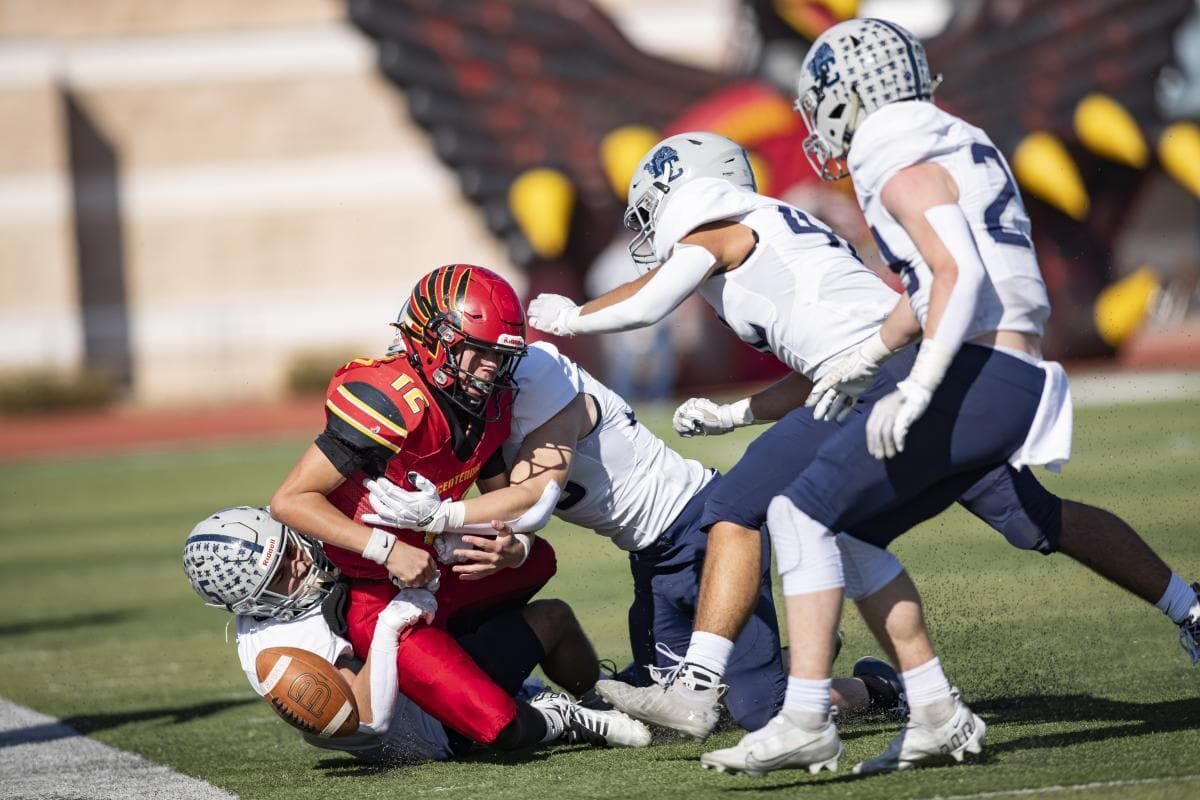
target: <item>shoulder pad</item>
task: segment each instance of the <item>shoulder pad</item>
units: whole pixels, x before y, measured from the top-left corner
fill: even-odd
[[[860,194],[877,194],[895,173],[907,167],[953,151],[957,145],[950,133],[954,118],[940,110],[931,103],[922,101],[906,101],[885,106],[867,117],[855,134],[847,161],[854,183]]]
[[[654,241],[657,256],[661,262],[665,262],[676,244],[697,228],[710,222],[740,217],[761,206],[777,202],[717,178],[699,178],[679,187],[675,196],[669,198],[657,225]]]
[[[336,372],[326,394],[326,410],[329,423],[347,438],[385,447],[395,453],[400,450],[409,433],[418,428],[432,402],[422,381],[415,376],[407,362],[393,358],[379,360],[359,359],[348,363]]]

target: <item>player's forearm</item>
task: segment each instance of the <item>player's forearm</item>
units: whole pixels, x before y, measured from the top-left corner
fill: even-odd
[[[664,318],[683,302],[707,277],[717,262],[708,249],[695,245],[679,245],[670,259],[659,268],[618,290],[634,287],[633,291],[626,294],[618,301],[593,307],[594,302],[585,305],[570,326],[573,333],[595,333],[624,331],[648,326]]]
[[[464,501],[464,516],[462,525],[446,529],[452,532],[495,535],[490,523],[495,519],[507,523],[514,533],[527,533],[539,530],[547,523],[561,493],[561,484],[555,480],[532,480],[514,485]]]
[[[812,382],[803,375],[793,372],[750,397],[750,409],[755,422],[763,422],[779,420],[789,412],[803,405],[812,388]]]
[[[313,491],[290,492],[284,486],[271,499],[271,510],[272,516],[295,531],[312,537],[322,542],[361,554],[367,546],[372,534],[372,529],[350,519],[330,503],[323,494]]]
[[[581,308],[581,314],[592,314],[600,310],[617,304],[635,295],[651,278],[653,273],[649,272],[636,279],[615,288],[604,294],[585,303]]]
[[[914,342],[921,337],[922,331],[920,322],[912,308],[908,295],[904,294],[882,324],[879,332],[881,340],[886,347],[894,352]]]

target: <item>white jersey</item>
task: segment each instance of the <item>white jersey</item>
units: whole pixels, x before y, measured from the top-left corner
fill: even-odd
[[[599,409],[599,421],[589,433],[578,441],[568,481],[555,511],[556,516],[607,537],[624,551],[638,551],[652,544],[665,532],[691,499],[710,481],[713,473],[695,460],[683,458],[636,420],[633,410],[627,403],[547,342],[534,343],[517,369],[516,380],[520,390],[514,405],[511,435],[501,449],[506,462],[511,465],[525,437],[557,413],[580,392],[594,397]]]
[[[345,737],[323,738],[304,734],[306,741],[319,747],[353,753],[361,757],[399,761],[442,760],[450,758],[451,752],[445,730],[439,722],[424,712],[403,694],[397,693],[391,724],[383,737],[372,733],[356,733]],[[347,640],[332,631],[318,607],[311,612],[292,620],[258,619],[244,615],[236,615],[237,649],[243,670],[250,684],[259,695],[264,694],[257,678],[255,663],[259,652],[272,647],[294,647],[309,651],[334,664],[341,658],[354,656],[352,646]]]
[[[975,313],[965,336],[968,340],[995,330],[1011,330],[1040,336],[1051,309],[1030,236],[1031,225],[1005,159],[984,131],[924,101],[905,101],[884,106],[867,117],[856,132],[848,156],[848,165],[861,206],[885,260],[900,274],[919,320],[925,325],[933,274],[908,234],[883,205],[882,192],[886,182],[902,168],[927,161],[942,165],[957,182],[960,206],[966,216],[987,275],[977,297]]]
[[[794,371],[818,381],[832,363],[870,337],[899,300],[896,294],[856,257],[851,247],[819,220],[786,203],[745,190],[717,178],[699,178],[680,187],[664,209],[655,234],[655,246],[664,262],[676,243],[702,224],[718,220],[733,220],[753,229],[759,241],[753,253],[736,269],[708,278],[698,292],[742,341],[763,352],[770,352]]]

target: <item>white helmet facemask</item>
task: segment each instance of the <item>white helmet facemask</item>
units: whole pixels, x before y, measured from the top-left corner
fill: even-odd
[[[891,22],[870,18],[847,20],[830,28],[814,42],[805,59],[798,84],[795,108],[801,114],[810,133],[803,143],[804,151],[815,171],[825,180],[837,180],[847,175],[845,162],[855,131],[867,116],[887,104],[909,100],[931,100],[941,76],[931,77],[923,45],[910,32]]]
[[[191,586],[207,605],[223,608],[236,614],[290,620],[320,605],[337,579],[339,573],[316,542],[293,531],[271,517],[266,509],[243,506],[220,511],[198,524],[189,535],[183,549],[183,567]],[[311,564],[299,585],[288,595],[270,589],[289,551],[292,559],[305,555]]]
[[[689,132],[667,138],[655,145],[641,160],[635,169],[628,193],[628,204],[624,217],[625,226],[636,234],[629,246],[630,255],[643,273],[659,264],[654,238],[655,232],[671,194],[687,183],[702,177],[718,178],[751,191],[758,190],[746,151],[734,141],[709,132]]]

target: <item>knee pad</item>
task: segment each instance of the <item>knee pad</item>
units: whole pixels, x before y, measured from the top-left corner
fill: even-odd
[[[768,508],[768,527],[775,550],[777,563],[786,596],[801,595],[844,586],[841,555],[834,534],[823,525],[802,512],[785,496],[781,495],[772,500]]]
[[[873,595],[897,577],[903,571],[903,567],[896,557],[888,551],[843,533],[836,536],[837,543],[841,551],[846,594],[851,600],[859,600]]]
[[[1058,550],[1062,524],[1062,500],[1044,487],[1027,467],[1019,471],[1008,469],[998,474],[995,480],[979,484],[962,497],[963,505],[1004,537],[1014,547],[1025,550],[1034,550],[1048,555]]]

